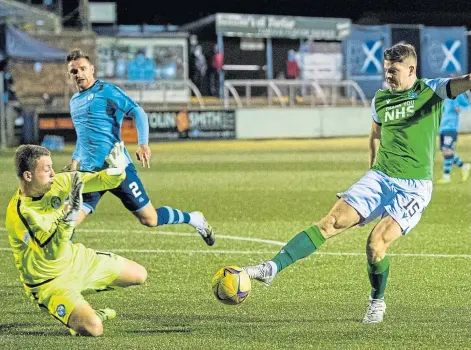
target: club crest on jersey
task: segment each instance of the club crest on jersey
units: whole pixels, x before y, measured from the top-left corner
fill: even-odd
[[[54,209],[58,209],[61,205],[61,199],[59,197],[55,196],[54,195],[51,199],[51,204]]]
[[[94,98],[94,94],[92,93],[88,95],[87,100],[89,101],[93,99]]]
[[[64,317],[66,313],[66,309],[64,305],[63,304],[59,304],[61,305],[58,305],[56,309],[56,313],[61,317]]]
[[[26,243],[28,243],[30,239],[30,236],[28,231],[26,231],[23,237],[23,241]]]
[[[389,104],[391,100],[392,99],[387,99],[386,102],[386,104]]]
[[[409,92],[408,94],[408,98],[413,99],[415,99],[417,96],[418,95],[414,92]]]

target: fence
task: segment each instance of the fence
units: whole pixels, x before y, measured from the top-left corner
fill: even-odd
[[[226,80],[224,83],[224,107],[228,108],[231,103],[230,97],[232,96],[238,108],[249,107],[253,105],[252,87],[262,87],[266,88],[268,107],[278,103],[282,108],[288,105],[292,107],[296,104],[297,99],[294,95],[299,91],[303,97],[307,97],[308,102],[311,107],[318,105],[325,106],[337,106],[340,99],[349,101],[351,105],[355,105],[360,104],[364,106],[368,106],[368,102],[363,91],[356,82],[350,80],[336,81],[296,80]],[[235,87],[240,87],[244,88],[245,106],[239,93]],[[344,88],[342,93],[340,88]]]

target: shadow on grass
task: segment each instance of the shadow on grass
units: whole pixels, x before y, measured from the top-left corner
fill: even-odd
[[[190,329],[138,329],[136,330],[129,330],[128,333],[137,334],[145,334],[174,333],[190,333],[193,331]]]
[[[52,329],[44,331],[40,330],[39,331],[31,330],[31,328],[44,325],[40,323],[22,322],[13,322],[15,323],[0,324],[0,334],[7,335],[12,335],[35,336],[67,336],[68,334],[65,329]]]

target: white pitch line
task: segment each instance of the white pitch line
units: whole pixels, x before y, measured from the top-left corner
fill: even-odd
[[[199,237],[199,234],[195,233],[189,233],[166,231],[162,231],[154,230],[148,229],[150,230],[126,230],[126,232],[134,234],[141,234],[164,235],[170,236],[193,237]],[[217,238],[232,240],[246,241],[269,244],[270,245],[283,246],[287,243],[279,241],[262,239],[248,237],[232,236],[217,234]],[[107,229],[80,229],[79,232],[90,233],[109,233],[113,230]],[[0,231],[6,232],[6,228],[0,228]]]
[[[249,250],[216,250],[209,248],[206,250],[173,250],[151,249],[108,249],[107,251],[119,253],[132,253],[155,254],[241,254],[245,255],[250,254],[273,254],[277,251]],[[388,253],[389,256],[406,257],[444,258],[454,259],[456,258],[471,259],[471,255],[463,254],[443,254],[421,253]],[[278,246],[285,246],[285,242],[247,237],[222,235],[218,234],[217,239],[223,239],[255,242]],[[137,234],[147,234],[172,236],[191,237],[200,236],[196,233],[189,233],[166,231],[136,230],[130,230],[126,232]],[[365,256],[365,252],[316,252],[315,255],[348,256]],[[80,232],[89,233],[108,233],[112,230],[106,229],[80,229]],[[11,248],[0,248],[0,252],[11,251]],[[0,227],[0,231],[6,232],[6,228]]]
[[[244,255],[253,254],[273,254],[277,251],[259,251],[249,250],[245,251],[233,250],[215,250],[208,248],[208,250],[174,250],[152,249],[114,249],[100,248],[99,251],[111,252],[116,253],[129,253],[152,254],[240,254]],[[0,248],[0,252],[11,252],[11,248],[4,248]]]
[[[210,248],[207,250],[183,250],[141,249],[112,249],[100,248],[101,251],[105,251],[117,253],[128,253],[151,254],[239,254],[243,255],[258,254],[276,254],[276,251],[250,250],[246,250],[242,251],[238,250],[214,250]],[[434,258],[445,258],[454,259],[458,258],[467,259],[471,259],[471,255],[450,254],[406,253],[388,253],[389,256],[404,257]],[[315,255],[337,256],[352,257],[364,257],[366,253],[356,252],[316,252]],[[6,248],[0,248],[0,252],[11,252],[11,248]]]

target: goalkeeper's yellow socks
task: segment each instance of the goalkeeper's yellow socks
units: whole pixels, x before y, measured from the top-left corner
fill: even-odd
[[[190,221],[190,214],[177,209],[166,206],[160,207],[156,209],[158,220],[157,226],[168,224],[180,224],[184,223],[188,224]]]
[[[319,228],[315,225],[299,233],[289,241],[272,260],[277,266],[277,272],[278,272],[300,259],[304,258],[313,253],[325,242],[325,238],[321,233]]]

